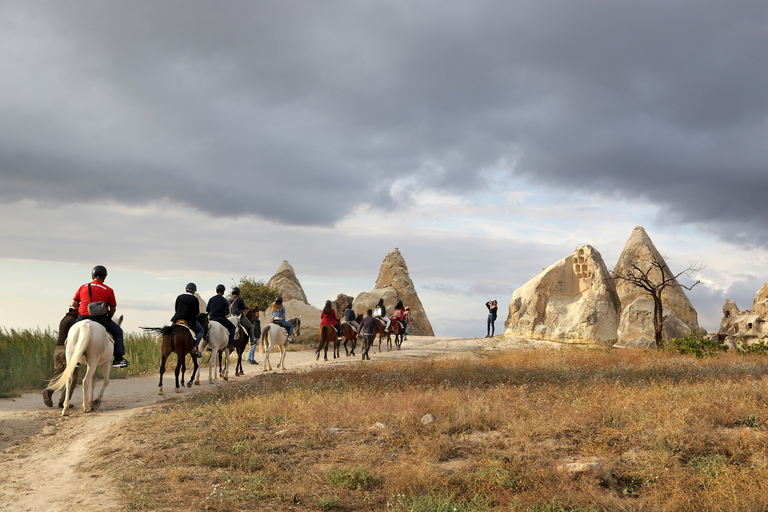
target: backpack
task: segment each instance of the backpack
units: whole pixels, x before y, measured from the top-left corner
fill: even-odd
[[[237,298],[232,298],[228,300],[229,306],[229,311],[231,316],[238,317],[240,316],[242,312],[239,308],[237,304],[238,304]]]

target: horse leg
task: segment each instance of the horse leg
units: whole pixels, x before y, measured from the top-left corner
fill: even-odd
[[[191,388],[194,380],[196,384],[199,384],[199,376],[198,371],[199,367],[198,362],[196,357],[190,353],[192,359],[193,365],[193,372],[187,384],[187,388]]]
[[[286,342],[280,345],[281,354],[280,363],[279,367],[284,371],[286,370],[284,362],[287,351],[287,345],[286,347],[287,339]]]
[[[163,395],[163,377],[165,370],[167,358],[167,356],[164,352],[161,357],[160,373],[158,389],[158,395]]]
[[[86,413],[90,412],[92,407],[93,382],[94,376],[96,369],[96,364],[93,365],[88,362],[87,367],[86,374],[83,381],[83,412]]]
[[[181,368],[183,364],[183,360],[182,359],[178,357],[178,352],[177,354],[177,364],[174,371],[175,377],[175,392],[178,393],[182,390],[180,390],[179,381],[179,376]]]
[[[218,384],[218,371],[215,367],[216,362],[218,357],[218,348],[213,348],[212,346],[212,350],[209,361],[209,384],[214,384],[214,379],[216,384]]]
[[[110,358],[102,365],[103,383],[99,394],[97,398],[93,401],[92,410],[96,410],[100,407],[104,393],[106,389],[110,382],[109,376],[111,367],[111,363],[112,359],[110,355]],[[94,387],[95,389],[95,382]]]
[[[74,373],[67,382],[65,389],[66,393],[65,396],[65,400],[63,406],[62,416],[69,416],[69,409],[71,398],[72,393],[74,389],[75,379]]]
[[[181,373],[180,386],[182,389],[185,385],[186,360],[186,356],[185,356],[183,347],[179,347],[177,354],[177,358],[181,361]]]

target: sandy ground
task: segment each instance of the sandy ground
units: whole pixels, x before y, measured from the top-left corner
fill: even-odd
[[[105,393],[103,403],[97,412],[86,414],[82,413],[82,392],[79,386],[73,396],[73,408],[69,417],[61,417],[61,409],[56,408],[59,392],[53,394],[54,408],[47,408],[43,403],[42,390],[11,399],[0,399],[0,482],[0,511],[70,511],[74,509],[87,510],[124,510],[118,488],[105,471],[83,470],[83,465],[104,450],[120,445],[120,430],[127,427],[127,421],[145,407],[179,395],[174,393],[173,370],[176,359],[172,356],[164,381],[165,396],[157,395],[158,375],[111,381]],[[370,363],[383,358],[410,358],[465,354],[478,350],[542,348],[549,345],[520,339],[511,340],[476,338],[443,338],[410,336],[399,350],[378,352],[376,344]],[[340,359],[315,360],[315,352],[311,349],[289,352],[286,357],[287,372],[310,368],[316,365],[339,365],[361,360],[359,345],[354,358],[346,358],[342,346]],[[263,372],[263,356],[257,358],[259,365],[244,364],[246,376],[234,378],[234,365],[231,366],[229,382],[241,382],[245,379],[260,378],[273,372]],[[208,369],[206,365],[200,380],[201,385],[183,389],[182,395],[212,389],[216,384],[208,384]],[[279,353],[273,353],[270,357],[273,369],[279,360]],[[96,386],[97,393],[101,386],[99,381]]]

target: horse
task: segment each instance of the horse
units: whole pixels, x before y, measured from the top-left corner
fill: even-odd
[[[404,324],[400,321],[396,319],[392,319],[390,325],[390,330],[393,335],[394,333],[394,343],[397,350],[400,350],[404,337],[404,333],[405,329]]]
[[[210,321],[208,328],[208,336],[204,338],[199,349],[202,353],[206,346],[211,347],[211,355],[209,361],[209,384],[218,384],[218,380],[219,374],[224,381],[228,381],[229,363],[229,355],[227,351],[229,336],[227,329],[220,323],[216,321]],[[220,372],[215,367],[218,357],[219,352],[223,352],[224,358],[223,367]],[[199,376],[203,371],[199,371],[195,384],[199,384]]]
[[[66,387],[66,396],[63,406],[62,416],[68,416],[71,392],[74,388],[73,373],[79,362],[87,365],[87,370],[83,382],[83,412],[87,413],[98,409],[109,381],[111,362],[114,351],[114,341],[103,325],[91,320],[81,320],[73,325],[68,334],[66,346],[66,352],[67,366],[59,377],[49,384],[48,389],[56,391]],[[94,374],[99,366],[101,366],[104,380],[101,390],[97,398],[93,400],[94,386]],[[121,314],[116,323],[120,325],[123,319]]]
[[[191,388],[199,367],[197,358],[192,353],[195,347],[195,335],[185,325],[177,324],[173,324],[161,328],[151,327],[141,327],[146,331],[159,333],[162,337],[161,348],[161,358],[160,373],[158,389],[158,394],[163,396],[163,377],[165,370],[167,360],[171,353],[175,353],[177,358],[177,364],[174,371],[175,377],[175,392],[179,393],[181,390],[179,382],[184,386],[184,376],[186,369],[186,358],[187,354],[192,355],[193,368],[193,372],[187,384],[187,388]],[[202,314],[197,317],[199,318],[206,315]],[[181,372],[181,381],[178,379]]]
[[[242,376],[244,373],[242,362],[242,356],[250,341],[250,335],[240,322],[237,323],[234,345],[236,350],[237,358],[235,376]],[[252,324],[254,320],[253,310],[247,308],[243,314]]]
[[[320,352],[325,348],[324,360],[328,361],[327,352],[329,343],[332,339],[334,345],[333,352],[333,358],[336,359],[339,355],[339,342],[338,333],[335,327],[329,324],[326,324],[320,327],[319,336],[319,344],[316,353],[316,360],[319,360]]]
[[[384,321],[376,317],[376,322],[374,322],[374,334],[373,338],[374,342],[377,334],[379,337],[379,341],[378,348],[380,353],[382,352],[381,348],[382,340],[382,336],[386,335],[388,351],[390,351],[392,347],[392,343],[390,335],[390,331],[386,329]]]
[[[275,347],[279,347],[281,354],[280,360],[277,367],[285,371],[285,366],[284,362],[288,343],[288,334],[285,328],[278,324],[273,323],[269,323],[262,328],[258,345],[259,349],[259,353],[265,356],[264,361],[263,371],[271,371],[272,369],[269,359],[269,355]],[[300,336],[301,323],[300,316],[288,320],[294,327],[294,336]]]
[[[357,340],[358,334],[354,329],[349,323],[344,322],[342,325],[342,335],[344,339],[344,346],[347,357],[352,356],[356,356],[354,352],[356,348],[357,344]],[[348,342],[351,342],[351,350],[348,350],[347,345]]]

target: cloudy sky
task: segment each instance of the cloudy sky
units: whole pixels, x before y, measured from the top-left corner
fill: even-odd
[[[2,1],[0,8],[0,327],[56,327],[77,287],[88,280],[94,264],[105,264],[128,330],[169,320],[175,296],[192,280],[205,295],[244,276],[267,280],[285,259],[292,264],[312,304],[372,289],[384,255],[399,247],[438,336],[484,336],[485,301],[495,297],[501,305],[500,330],[514,290],[583,243],[596,246],[611,269],[635,225],[643,225],[674,271],[702,263],[701,284],[689,293],[704,328],[717,328],[726,296],[746,310],[768,276],[768,57],[768,3],[760,0],[530,1],[437,0],[281,1]]]

